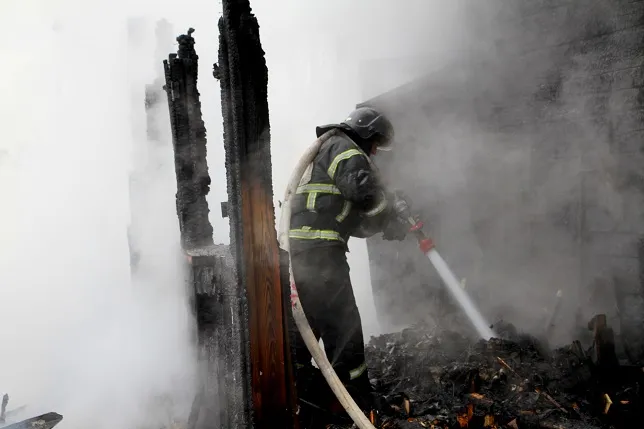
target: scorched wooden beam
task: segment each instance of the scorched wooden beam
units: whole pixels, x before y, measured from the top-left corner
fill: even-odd
[[[220,39],[219,65],[215,67],[215,77],[220,79],[228,182],[228,212],[231,228],[231,249],[235,259],[240,289],[246,292],[248,315],[248,349],[250,360],[250,388],[252,403],[253,427],[269,429],[293,427],[292,380],[287,369],[290,365],[283,292],[283,279],[281,274],[286,267],[280,265],[280,255],[275,228],[272,182],[269,117],[267,95],[268,73],[259,35],[259,27],[247,0],[223,0],[223,16],[219,20]]]

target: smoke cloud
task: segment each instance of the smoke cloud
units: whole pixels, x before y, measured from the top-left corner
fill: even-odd
[[[161,70],[160,58],[155,57],[154,22],[166,17],[178,34],[194,26],[201,68],[199,86],[209,142],[208,155],[212,184],[209,199],[216,242],[228,243],[228,221],[219,217],[219,202],[226,200],[219,85],[210,75],[210,65],[217,61],[219,4],[205,0],[165,1],[140,0],[103,2],[15,0],[0,5],[0,26],[11,36],[0,39],[4,61],[0,81],[3,128],[0,143],[0,189],[3,211],[0,229],[0,324],[3,328],[0,388],[12,395],[9,408],[29,404],[28,413],[55,410],[66,416],[60,428],[156,427],[187,415],[194,381],[194,335],[183,278],[174,201],[175,186],[168,123],[160,145],[152,149],[144,139],[143,87]],[[275,201],[281,200],[292,167],[314,137],[315,125],[340,121],[357,103],[429,73],[434,83],[426,89],[435,101],[413,110],[407,105],[390,106],[405,153],[418,162],[389,168],[388,178],[394,186],[405,186],[436,226],[437,239],[446,256],[490,317],[502,313],[522,327],[534,326],[560,285],[575,284],[576,254],[565,257],[549,252],[554,243],[564,249],[575,242],[550,221],[540,222],[545,243],[527,246],[524,220],[543,219],[564,209],[571,193],[579,191],[578,176],[590,166],[608,175],[615,163],[598,130],[588,125],[583,96],[574,89],[589,57],[578,58],[559,81],[560,109],[577,112],[568,160],[533,178],[530,143],[551,144],[556,137],[538,129],[526,134],[486,128],[478,113],[493,117],[515,85],[530,85],[560,58],[534,56],[532,62],[511,61],[512,44],[519,45],[535,33],[501,25],[500,13],[511,13],[495,4],[472,6],[472,2],[416,0],[404,3],[382,0],[301,2],[293,0],[256,0],[251,3],[258,18],[268,66]],[[398,254],[379,269],[399,274],[388,295],[406,294],[407,299],[391,312],[407,314],[406,324],[441,312],[424,303],[440,287],[410,241],[389,245]],[[356,239],[350,245],[351,274],[367,337],[397,324],[375,314],[365,242]],[[608,211],[620,211],[625,194],[601,179],[596,204]],[[141,250],[140,270],[133,281],[130,277],[127,228],[131,224]],[[141,18],[142,44],[132,47],[127,36],[127,21],[135,16]],[[512,115],[519,123],[535,114],[526,100],[516,100]],[[137,171],[142,198],[132,205],[129,198],[130,172]],[[619,95],[611,95],[614,116],[619,114]],[[495,42],[500,36],[509,43],[503,51]],[[161,107],[157,112],[162,125],[166,113]],[[477,59],[487,64],[473,73]]]
[[[7,59],[1,72],[3,129],[0,191],[3,201],[0,254],[1,321],[4,331],[0,371],[1,389],[10,395],[9,411],[24,404],[28,407],[10,418],[18,419],[53,410],[65,415],[60,427],[169,427],[174,419],[184,419],[192,402],[195,364],[193,325],[186,291],[174,201],[176,187],[166,108],[162,141],[154,148],[145,139],[144,84],[150,83],[161,67],[161,58],[154,59],[154,22],[161,17],[148,5],[132,3],[24,2],[3,3],[0,22],[9,35],[0,42],[0,50]],[[129,47],[127,24],[132,15],[147,18],[142,21],[143,46]],[[131,279],[128,226],[141,255],[137,274]],[[136,200],[130,205],[130,179],[134,171]],[[177,18],[175,24],[186,29],[195,23]],[[216,20],[216,10],[203,6],[202,10]],[[171,15],[169,2],[159,14]],[[211,100],[210,113],[219,101]],[[177,48],[168,44],[166,54]]]
[[[400,150],[381,163],[391,184],[405,188],[428,221],[442,253],[492,322],[501,318],[533,333],[543,333],[545,320],[553,308],[557,290],[564,290],[564,303],[557,324],[555,343],[569,341],[595,312],[607,313],[616,328],[621,320],[617,310],[618,276],[638,285],[636,262],[637,229],[632,223],[642,196],[624,177],[629,168],[612,143],[616,134],[627,130],[629,111],[639,90],[617,80],[628,66],[627,36],[611,31],[629,30],[629,12],[610,2],[595,2],[592,7],[490,2],[472,7],[460,17],[465,49],[453,57],[443,56],[425,78],[393,94],[374,101],[393,116],[401,145]],[[411,241],[400,244],[378,244],[382,252],[373,273],[399,285],[398,292],[384,291],[382,308],[389,309],[385,322],[394,327],[429,318],[450,330],[465,326],[446,313],[439,280],[422,257],[409,251]],[[623,235],[598,235],[616,231]]]
[[[218,84],[208,72],[217,55],[217,22],[220,4],[198,0],[181,2],[157,1],[100,2],[25,0],[3,2],[0,22],[7,35],[0,42],[5,61],[1,72],[3,136],[0,146],[0,182],[3,211],[0,253],[0,302],[5,304],[0,316],[4,332],[0,371],[1,389],[11,394],[10,409],[26,403],[25,415],[52,409],[66,415],[61,427],[148,427],[185,414],[190,404],[194,367],[193,332],[184,285],[173,199],[175,190],[168,124],[160,146],[152,148],[144,139],[143,85],[151,82],[161,66],[154,47],[154,23],[163,17],[171,21],[177,34],[193,26],[201,61],[199,86],[209,141],[209,165],[213,183],[209,198],[216,242],[228,243],[228,220],[219,218],[219,202],[226,199]],[[415,2],[416,8],[435,12],[410,15],[391,2],[321,2],[303,7],[301,2],[256,0],[252,4],[259,19],[270,75],[270,97],[276,201],[280,200],[293,164],[314,138],[315,125],[339,121],[362,99],[420,75],[414,66],[394,73],[373,70],[380,78],[363,83],[359,75],[365,60],[413,55],[422,44],[425,54],[443,56],[459,35],[447,30],[458,9],[449,2]],[[351,246],[352,274],[367,336],[379,331],[371,297],[365,242],[357,240]],[[128,226],[142,258],[135,278],[129,276]],[[128,39],[128,19],[139,18],[139,45]],[[140,191],[133,203],[129,198],[131,172],[138,173],[133,187]]]

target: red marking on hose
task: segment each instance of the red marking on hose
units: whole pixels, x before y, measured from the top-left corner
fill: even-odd
[[[428,238],[420,240],[419,245],[420,250],[425,254],[426,254],[435,247],[435,246],[433,242],[430,238]]]
[[[295,284],[292,281],[290,286],[291,290],[291,294],[290,296],[292,307],[294,308],[296,307],[296,303],[299,298]]]
[[[422,221],[418,221],[416,224],[411,227],[409,231],[411,232],[415,232],[420,230],[422,229],[424,225]]]

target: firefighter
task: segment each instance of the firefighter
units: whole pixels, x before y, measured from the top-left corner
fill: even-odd
[[[361,408],[366,411],[371,407],[371,389],[365,357],[363,334],[360,316],[352,288],[346,255],[348,241],[351,236],[364,238],[382,232],[386,240],[403,240],[409,228],[397,213],[409,208],[402,194],[388,192],[379,179],[377,171],[370,158],[380,150],[390,150],[394,135],[392,123],[375,109],[362,107],[354,111],[341,123],[317,127],[316,134],[322,142],[319,152],[306,170],[293,198],[289,235],[292,270],[299,297],[315,337],[322,338],[326,354],[339,377]],[[295,346],[299,397],[312,402],[311,395],[319,392],[319,383],[314,387],[300,375],[316,373],[311,364],[311,357],[300,336],[296,333]]]

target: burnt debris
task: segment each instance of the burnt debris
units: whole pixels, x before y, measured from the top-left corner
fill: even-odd
[[[54,427],[63,420],[63,416],[59,414],[54,412],[50,412],[15,423],[8,425],[3,427],[3,429],[30,429],[34,428],[43,429],[50,429]]]
[[[598,315],[588,324],[595,340],[590,348],[584,349],[578,341],[553,351],[548,350],[533,336],[518,333],[509,325],[500,331],[502,338],[474,341],[459,334],[442,331],[435,335],[428,326],[418,325],[400,332],[373,338],[367,348],[367,357],[371,376],[379,394],[385,397],[391,408],[381,419],[383,428],[508,428],[521,429],[544,428],[638,428],[644,416],[643,401],[644,372],[641,367],[620,365],[612,341],[612,330],[606,325],[604,315]]]
[[[213,230],[208,218],[209,210],[206,197],[209,192],[211,181],[206,160],[206,130],[201,111],[200,95],[197,89],[198,57],[194,47],[195,41],[192,35],[194,29],[190,28],[185,35],[176,38],[179,45],[177,54],[170,54],[168,60],[164,61],[165,79],[166,83],[164,88],[167,93],[175,158],[175,170],[177,178],[177,188],[176,201],[183,249],[189,249],[213,245]]]
[[[63,420],[63,416],[55,412],[51,412],[16,422],[15,421],[12,416],[22,411],[26,407],[23,406],[7,411],[7,407],[9,402],[9,395],[5,393],[2,397],[2,400],[0,410],[0,426],[4,429],[29,429],[33,428],[46,429],[51,429]]]

